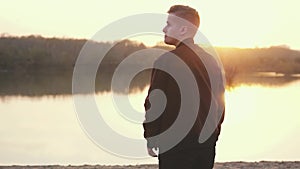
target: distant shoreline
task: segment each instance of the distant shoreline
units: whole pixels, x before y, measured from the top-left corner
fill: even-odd
[[[46,38],[37,36],[19,37],[0,37],[0,97],[5,96],[41,96],[72,95],[72,80],[74,68],[78,65],[76,61],[82,48],[88,40],[70,39]],[[233,88],[242,84],[258,84],[268,86],[278,86],[287,84],[296,81],[300,79],[300,51],[292,50],[286,47],[279,47],[247,49],[237,48],[215,48],[224,67],[226,82],[228,88]],[[95,79],[95,93],[111,92],[111,84],[114,74],[120,63],[124,61],[129,56],[141,50],[145,51],[150,48],[138,42],[127,40],[112,42],[90,42],[92,47],[90,52],[95,53],[79,65],[89,67],[99,60],[99,54],[105,55],[98,67]],[[130,85],[130,92],[142,91],[149,85],[151,74],[151,69],[147,69],[135,76]],[[147,67],[157,55],[149,50],[147,54],[140,54],[136,56],[143,58],[143,61],[135,60],[126,65],[131,68],[135,66],[140,67]],[[128,92],[127,86],[120,85],[114,88],[114,92],[120,93],[124,93]],[[130,73],[130,69],[125,69],[122,73],[121,77],[125,80],[131,78]],[[150,47],[168,51],[173,49],[165,45]],[[79,78],[84,78],[92,74],[89,72],[80,72],[84,74]],[[86,91],[78,93],[88,93]]]
[[[239,161],[237,162],[219,162],[215,163],[214,168],[215,169],[240,169],[244,168],[259,169],[280,169],[285,168],[300,169],[300,161],[271,161],[249,162],[245,162]],[[0,166],[1,169],[22,169],[26,168],[35,169],[67,169],[92,169],[90,168],[97,169],[156,169],[159,167],[155,164],[144,164],[142,165],[31,165],[33,166],[27,165],[22,165]]]

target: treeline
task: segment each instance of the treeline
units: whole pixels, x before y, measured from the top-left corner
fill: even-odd
[[[14,71],[34,69],[51,66],[55,67],[64,68],[71,67],[73,64],[82,46],[85,42],[85,40],[80,40],[62,39],[52,38],[48,39],[38,36],[30,36],[26,37],[1,37],[0,42],[0,69],[3,71]]]
[[[262,48],[249,49],[231,48],[216,48],[226,69],[236,69],[239,73],[262,72],[272,72],[286,74],[286,75],[291,74],[300,74],[300,51],[292,50],[286,47],[276,46],[278,47]]]
[[[53,68],[59,70],[72,70],[75,64],[77,58],[83,46],[87,41],[83,39],[70,39],[44,38],[40,36],[29,36],[25,37],[0,37],[0,72],[11,71],[38,71],[42,69],[46,69]],[[300,74],[300,52],[284,47],[271,47],[269,48],[241,49],[239,48],[216,48],[217,51],[225,68],[225,70],[228,76],[233,76],[238,73],[265,72],[273,72],[287,74]],[[147,48],[144,44],[127,40],[116,42],[93,42],[99,50],[99,52],[109,49],[102,63],[104,65],[111,65],[107,67],[113,68],[117,66],[122,60],[132,53]],[[144,64],[151,56],[151,52],[148,56],[142,56]],[[171,49],[170,47],[164,46],[156,46],[155,48]],[[143,64],[139,62],[138,64]]]
[[[26,37],[0,37],[0,71],[29,71],[33,70],[37,71],[44,68],[53,68],[61,70],[72,69],[74,66],[77,58],[82,48],[87,41],[83,39],[68,39],[48,38],[44,38],[40,36],[30,36]],[[123,59],[130,54],[141,49],[146,49],[146,45],[136,43],[126,40],[123,41],[112,43],[105,43],[100,42],[98,43],[94,43],[101,53],[101,49],[105,50],[111,48],[105,57],[104,64],[112,64],[119,63],[119,61]]]
[[[27,70],[41,68],[48,68],[50,67],[62,69],[72,69],[75,63],[81,49],[87,40],[81,39],[68,39],[48,38],[44,38],[40,36],[29,36],[25,37],[0,37],[0,71]],[[284,47],[271,47],[269,48],[241,49],[239,48],[216,48],[217,51],[227,71],[233,69],[239,72],[274,72],[288,74],[300,73],[300,52]],[[147,48],[144,44],[126,40],[123,41],[110,43],[99,42],[95,43],[101,49],[106,49],[111,48],[105,57],[104,64],[114,64],[118,63],[132,53]],[[155,46],[161,48],[169,49],[167,46]],[[145,62],[147,61],[147,58],[152,56],[144,56]]]

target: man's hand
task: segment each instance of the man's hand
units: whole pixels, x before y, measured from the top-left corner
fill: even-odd
[[[157,151],[157,147],[154,148],[147,148],[148,154],[153,157],[157,157],[157,153],[152,150],[155,149],[153,150]]]

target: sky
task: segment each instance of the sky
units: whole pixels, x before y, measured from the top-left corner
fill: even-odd
[[[151,0],[108,0],[110,1],[92,0],[79,1],[73,0],[8,0],[0,0],[1,4],[0,9],[0,33],[17,36],[30,35],[40,35],[46,37],[83,38],[89,39],[98,31],[105,26],[119,19],[136,14],[147,13],[166,13],[170,6],[177,4],[188,5],[198,10],[201,20],[200,30],[214,46],[243,47],[266,47],[283,45],[295,49],[300,50],[299,32],[300,28],[300,10],[299,12],[300,1],[296,0],[228,0],[224,1],[218,0],[187,0],[183,1],[177,0]],[[148,45],[153,45],[158,41],[163,41],[162,37],[146,38],[144,42]],[[138,39],[143,41],[143,38]]]

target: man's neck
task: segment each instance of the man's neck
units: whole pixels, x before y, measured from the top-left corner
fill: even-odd
[[[176,45],[175,44],[176,48],[183,44],[190,43],[194,43],[194,42],[193,38],[187,38],[181,41],[178,41]]]

